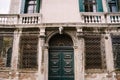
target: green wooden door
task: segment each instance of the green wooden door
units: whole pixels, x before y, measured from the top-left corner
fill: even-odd
[[[51,49],[49,52],[49,80],[74,80],[74,56],[72,48],[70,51],[70,49],[64,50],[66,49],[62,50],[64,49],[55,50]]]

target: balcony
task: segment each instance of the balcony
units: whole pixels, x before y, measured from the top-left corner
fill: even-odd
[[[112,23],[110,24],[115,23],[120,23],[120,13],[91,13],[85,12],[87,13],[83,12],[85,13],[81,13],[82,23]]]
[[[116,24],[114,25],[118,24],[119,26],[120,22],[120,15],[119,11],[118,13],[106,13],[102,12],[104,13],[94,12],[96,13],[90,12],[81,12],[80,15],[81,18],[79,19],[81,20],[75,23],[68,23],[70,22],[66,23],[44,23],[46,22],[42,23],[42,15],[37,13],[35,14],[0,14],[0,26],[6,25],[5,26],[11,25],[9,26],[14,25],[25,25],[29,26],[33,24],[34,25],[38,24],[41,25],[46,25],[44,26],[49,25],[50,27],[50,25],[54,26],[53,25],[55,26],[60,25],[64,26],[68,25],[66,26],[72,25],[74,26],[84,24],[82,25],[87,24],[87,25],[90,24],[95,24],[93,25],[100,24]]]
[[[10,25],[23,24],[40,24],[41,22],[41,14],[0,14],[0,25]]]

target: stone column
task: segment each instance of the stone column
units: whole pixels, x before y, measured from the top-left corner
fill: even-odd
[[[40,28],[39,38],[38,45],[38,80],[44,80],[44,44],[45,32],[45,28]]]
[[[105,47],[106,60],[107,70],[109,73],[113,72],[114,70],[114,64],[113,57],[112,44],[111,37],[109,33],[106,33],[104,37]]]
[[[12,55],[12,59],[11,63],[12,61],[11,65],[11,69],[17,71],[18,69],[18,60],[19,50],[19,46],[20,38],[22,31],[22,29],[18,29],[14,31],[14,35],[13,44]]]
[[[16,75],[14,76],[9,76],[9,79],[14,78],[12,79],[18,80],[19,78],[18,66],[19,62],[18,64],[19,51],[19,46],[20,38],[22,31],[22,29],[16,29],[14,32],[13,46],[12,50],[12,54],[11,67],[12,72],[10,72],[10,75]]]
[[[48,59],[49,55],[48,57],[49,53],[49,49],[47,44],[44,48],[44,66],[45,64],[44,68],[45,68],[44,72],[45,76],[44,80],[48,80]]]
[[[75,58],[74,56],[75,62],[74,60],[75,64],[75,80],[81,80],[79,79],[84,80],[85,80],[84,77],[84,73],[85,75],[84,70],[84,59],[85,61],[84,56],[84,41],[83,37],[82,30],[83,29],[79,28],[77,30],[77,40],[76,38],[77,42],[76,45],[74,49],[75,53],[74,51]]]

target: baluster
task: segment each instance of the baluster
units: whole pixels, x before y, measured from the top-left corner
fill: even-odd
[[[117,23],[117,16],[114,16],[114,22]]]
[[[88,23],[91,23],[91,19],[89,15],[88,18]]]
[[[35,23],[37,23],[38,19],[37,21],[37,17],[35,17]]]
[[[26,24],[30,23],[29,22],[29,17],[25,17],[26,21]]]
[[[94,23],[97,23],[97,16],[95,16],[94,19]]]
[[[29,17],[29,24],[32,24],[32,17]]]
[[[30,23],[29,19],[30,20],[29,18],[31,17],[26,17],[27,22],[25,23],[28,24]]]
[[[113,16],[110,16],[111,22],[112,23],[114,23],[113,18]]]
[[[118,18],[119,20],[119,16],[116,16],[117,22],[116,20],[117,24],[119,22]]]
[[[91,23],[94,23],[94,16],[91,16]]]
[[[41,16],[37,16],[38,20],[37,23],[41,23]]]
[[[31,24],[31,17],[28,17],[28,24]]]
[[[1,16],[0,18],[0,25],[1,23]]]
[[[84,22],[87,23],[87,16],[84,16]]]
[[[98,17],[97,15],[97,23],[100,23],[100,19],[101,20],[99,15]]]
[[[31,17],[28,17],[28,21],[30,22],[27,23],[31,24]]]
[[[31,17],[31,23],[34,24],[34,17],[35,16]]]
[[[26,21],[25,17],[22,17],[22,23],[25,24],[26,22]]]
[[[34,15],[32,18],[31,16],[31,21],[33,25],[34,23]]]
[[[120,22],[120,16],[118,16],[118,22]]]

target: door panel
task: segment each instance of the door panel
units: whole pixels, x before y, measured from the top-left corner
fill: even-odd
[[[73,50],[68,50],[70,51],[66,50],[68,51],[62,50],[50,50],[49,57],[49,80],[74,80],[74,61]]]

